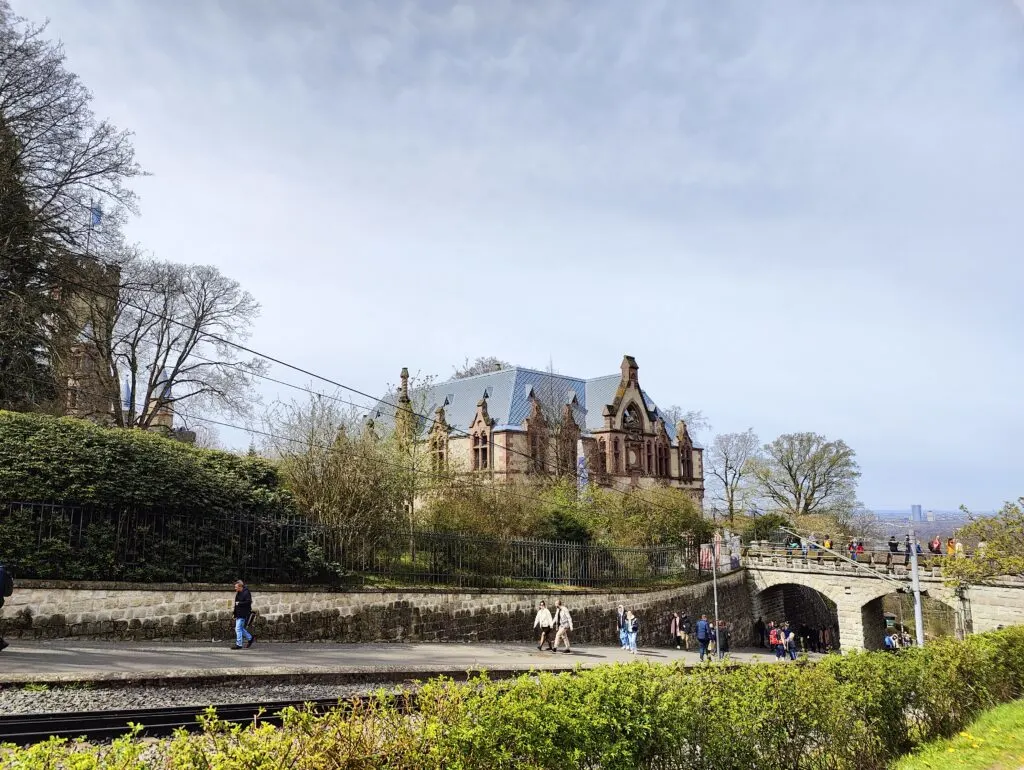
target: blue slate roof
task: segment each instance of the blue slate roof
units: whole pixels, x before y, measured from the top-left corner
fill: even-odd
[[[602,411],[604,406],[613,402],[621,380],[619,373],[587,380],[519,367],[436,383],[425,389],[414,390],[410,395],[414,410],[420,414],[420,430],[425,433],[431,427],[437,407],[443,407],[447,423],[457,432],[466,432],[475,418],[478,401],[486,397],[488,413],[496,422],[496,429],[519,429],[531,410],[530,396],[532,392],[545,404],[561,406],[575,401],[574,416],[583,433],[587,434],[604,426]],[[367,416],[378,426],[386,430],[393,426],[397,393],[380,399]],[[664,415],[645,392],[641,391],[648,408],[664,419]],[[672,443],[676,441],[675,426],[665,420],[667,432]]]

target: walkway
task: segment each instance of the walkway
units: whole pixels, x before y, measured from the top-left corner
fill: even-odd
[[[638,659],[654,663],[698,663],[697,653],[668,649],[641,649],[637,657],[613,647],[576,647],[571,654],[540,652],[527,644],[444,644],[408,643],[348,645],[324,643],[282,643],[260,642],[244,652],[229,649],[227,643],[163,642],[136,643],[14,640],[0,656],[0,684],[96,682],[114,683],[222,681],[234,677],[355,681],[374,681],[403,679],[433,674],[460,674],[474,668],[498,672],[538,669],[568,670],[575,667],[627,662]],[[735,661],[775,660],[764,651],[741,650],[729,655]]]

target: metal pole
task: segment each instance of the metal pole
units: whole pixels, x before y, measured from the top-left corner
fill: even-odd
[[[922,607],[917,552],[917,541],[915,535],[915,531],[912,526],[909,533],[910,537],[910,554],[912,578],[912,584],[914,599],[915,627],[918,647],[924,647],[924,633]]]
[[[717,521],[717,516],[713,513],[713,519],[715,526],[712,537],[711,548],[711,553],[713,584],[714,623],[716,647],[716,657],[721,657],[719,634],[719,614],[717,590],[717,563],[718,557],[715,540],[718,536]]]

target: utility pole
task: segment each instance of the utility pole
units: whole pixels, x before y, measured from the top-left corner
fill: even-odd
[[[720,641],[718,635],[720,630],[719,621],[719,612],[717,590],[717,572],[718,550],[716,541],[719,537],[717,525],[717,512],[715,511],[713,515],[714,528],[711,545],[711,556],[712,566],[713,588],[714,626],[716,646],[716,657],[721,657],[720,646]]]
[[[924,647],[924,632],[921,593],[920,589],[917,547],[917,542],[913,526],[911,526],[909,533],[910,541],[909,545],[910,549],[910,555],[912,579],[912,587],[914,598],[914,606],[916,639],[917,647]]]

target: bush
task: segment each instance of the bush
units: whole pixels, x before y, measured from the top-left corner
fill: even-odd
[[[276,466],[261,458],[203,449],[140,430],[103,428],[83,420],[0,411],[0,503],[15,501],[41,501],[116,509],[159,510],[164,512],[188,514],[273,513],[292,509],[291,498],[280,486]]]
[[[536,770],[576,768],[722,770],[775,767],[827,770],[874,770],[923,742],[955,733],[988,706],[1020,695],[1024,672],[1024,628],[1017,627],[956,642],[945,642],[892,655],[880,652],[831,657],[817,664],[706,665],[691,669],[642,663],[606,666],[569,675],[545,673],[496,683],[481,675],[467,686],[443,679],[428,682],[418,693],[416,718],[403,715],[403,699],[386,696],[320,716],[293,710],[286,713],[283,726],[233,727],[208,716],[203,733],[147,745],[131,737],[102,748],[53,741],[24,750],[0,749],[0,769],[82,767],[220,768],[289,767],[299,770],[325,767],[478,770],[525,768]]]

